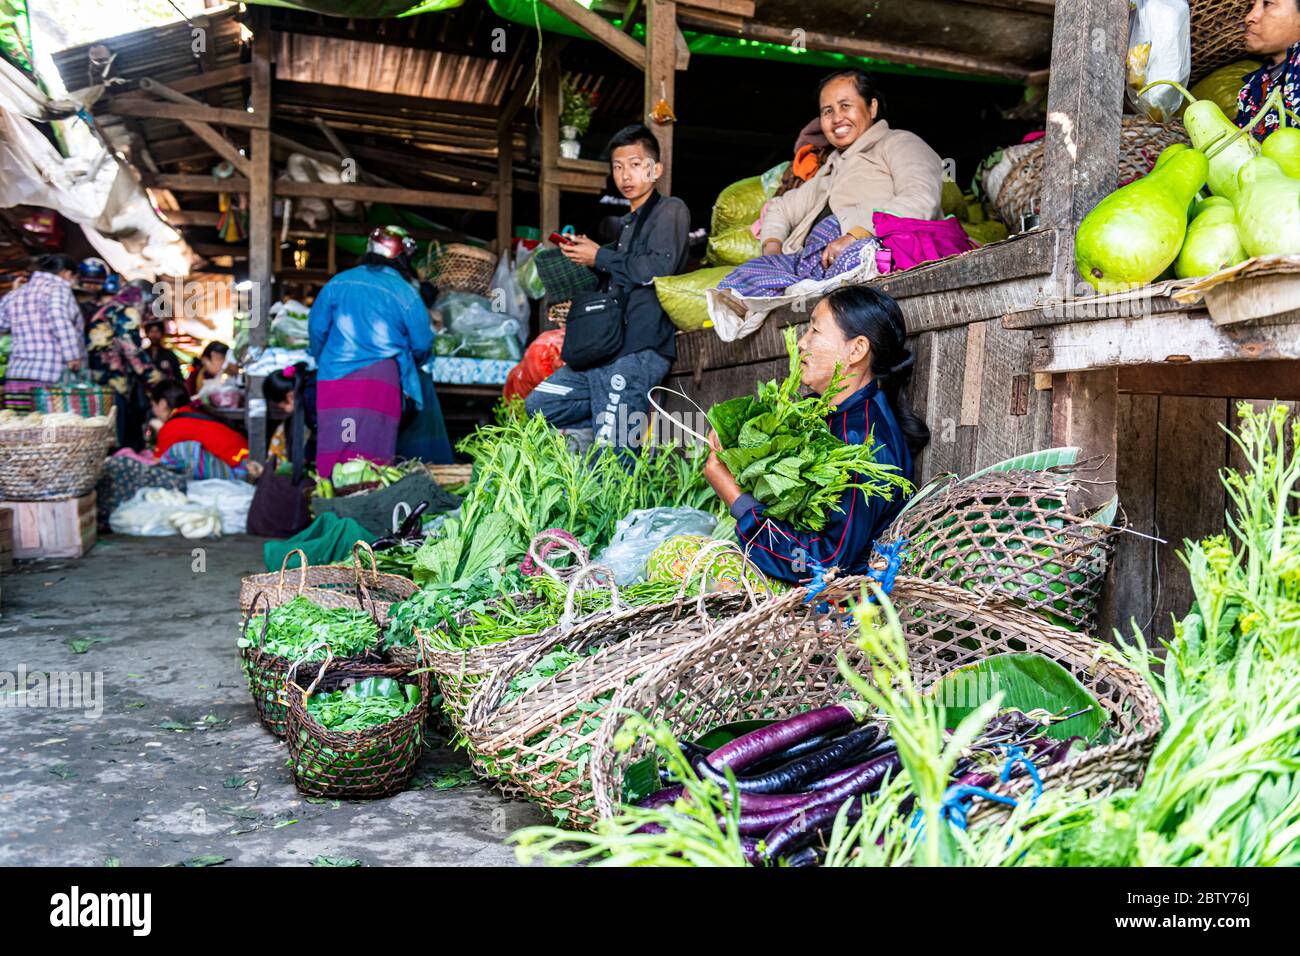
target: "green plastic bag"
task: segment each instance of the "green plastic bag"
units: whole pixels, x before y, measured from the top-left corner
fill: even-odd
[[[751,231],[750,226],[743,226],[725,233],[709,236],[706,260],[713,265],[734,267],[762,254],[761,244]]]
[[[542,298],[545,294],[545,288],[536,266],[535,259],[536,253],[543,247],[539,246],[518,263],[516,272],[518,280],[527,297],[534,300]]]
[[[748,227],[756,220],[767,198],[760,176],[753,176],[736,182],[723,189],[718,196],[712,211],[710,235],[719,235],[741,227]]]
[[[654,283],[659,302],[675,326],[681,331],[696,331],[710,326],[705,293],[707,289],[713,288],[732,270],[732,266],[702,269],[688,274],[656,278]]]

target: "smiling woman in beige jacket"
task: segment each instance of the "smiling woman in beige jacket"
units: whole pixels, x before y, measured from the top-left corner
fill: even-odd
[[[819,93],[821,130],[834,150],[808,182],[769,201],[760,224],[763,255],[740,266],[718,284],[746,296],[774,295],[803,279],[823,280],[855,268],[880,247],[874,236],[873,214],[878,211],[909,219],[933,220],[941,217],[942,165],[939,155],[914,133],[891,128],[883,117],[884,101],[870,77],[858,69],[834,73],[822,80]]]
[[[859,70],[827,76],[820,88],[820,119],[822,130],[835,151],[808,183],[773,200],[764,212],[761,229],[764,253],[798,253],[826,209],[838,219],[843,235],[828,246],[822,263],[827,266],[852,240],[873,236],[872,215],[877,210],[906,218],[934,220],[941,215],[942,167],[939,155],[914,133],[894,129],[879,116],[884,104],[869,77]]]

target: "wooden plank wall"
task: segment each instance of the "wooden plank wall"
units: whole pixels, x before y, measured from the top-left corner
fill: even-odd
[[[1163,539],[1163,544],[1130,534],[1120,536],[1112,564],[1108,606],[1103,612],[1105,634],[1114,625],[1127,638],[1132,636],[1134,623],[1151,640],[1172,638],[1172,620],[1185,616],[1194,598],[1186,570],[1178,556],[1186,540],[1195,540],[1224,531],[1227,500],[1220,478],[1220,468],[1241,466],[1240,454],[1221,426],[1238,427],[1237,398],[1121,391],[1118,397],[1117,466],[1118,494],[1132,530]],[[1267,407],[1269,399],[1246,399],[1257,408]],[[1294,410],[1300,403],[1287,401]]]

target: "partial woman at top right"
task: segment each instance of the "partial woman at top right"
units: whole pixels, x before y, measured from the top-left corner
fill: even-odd
[[[1238,127],[1244,127],[1254,119],[1269,93],[1281,84],[1285,108],[1300,112],[1300,0],[1255,0],[1245,19],[1245,49],[1265,62],[1260,69],[1244,77],[1244,84],[1238,96],[1238,109],[1235,121]],[[1251,132],[1260,141],[1278,128],[1277,114],[1273,111]]]

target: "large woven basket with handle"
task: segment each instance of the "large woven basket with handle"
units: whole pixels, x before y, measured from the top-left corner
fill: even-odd
[[[982,600],[1006,603],[1027,609],[1053,624],[1090,633],[1095,631],[1101,591],[1116,538],[1122,531],[1116,498],[1092,513],[1083,513],[1072,506],[1088,467],[1063,464],[1041,469],[1021,468],[991,470],[960,481],[953,475],[942,476],[923,489],[890,526],[888,544],[900,542],[903,553],[902,573],[924,579],[949,583],[978,594]]]
[[[540,638],[540,633],[522,633],[503,641],[459,649],[441,646],[446,639],[442,634],[431,634],[424,637],[424,666],[433,674],[442,697],[442,708],[453,730],[458,733],[463,731],[465,710],[476,685]],[[529,553],[538,568],[561,582],[571,582],[575,587],[590,579],[590,574],[575,579],[577,571],[589,565],[587,552],[576,541],[556,534],[556,529],[549,529],[540,533],[530,544]],[[523,612],[537,606],[543,599],[530,590],[501,597],[491,602],[486,610],[478,612],[462,611],[451,621],[436,629],[444,631],[463,628],[472,623],[476,613],[492,614],[494,609],[509,604],[515,612]],[[389,660],[415,666],[419,651],[416,646],[399,646],[389,650]],[[569,552],[577,558],[577,565],[567,568],[554,568],[546,559],[555,552]]]
[[[417,589],[413,581],[402,576],[378,572],[374,550],[366,543],[358,540],[353,548],[353,564],[310,566],[304,552],[297,548],[286,555],[279,571],[247,575],[241,580],[240,607],[242,616],[248,616],[255,596],[264,594],[270,607],[277,607],[301,596],[322,607],[333,608],[353,608],[359,605],[372,611],[381,626],[385,623],[392,605],[413,595]],[[295,553],[300,559],[296,572],[288,567],[288,561]]]
[[[685,598],[684,591],[672,602],[598,612],[571,626],[557,625],[484,680],[472,697],[465,716],[465,731],[478,771],[495,779],[507,795],[522,795],[542,805],[571,827],[591,827],[598,817],[591,787],[590,768],[602,726],[613,712],[609,706],[616,693],[705,635],[746,606],[761,607],[760,600],[742,575],[745,592],[702,592],[696,599]],[[564,669],[534,682],[540,666],[569,653],[577,658]]]
[[[90,418],[69,415],[21,415],[8,411],[0,413],[0,500],[31,501],[78,498],[93,490],[102,473],[104,460],[116,437],[115,412],[111,410],[106,416]]]
[[[717,726],[744,720],[780,719],[854,696],[837,665],[841,654],[858,674],[870,676],[864,654],[856,644],[857,629],[843,613],[863,598],[867,577],[836,578],[810,603],[806,589],[795,590],[760,608],[738,616],[664,661],[615,695],[607,710],[614,715],[630,709],[656,722],[666,722],[677,739],[697,739]],[[1138,785],[1161,729],[1161,715],[1155,696],[1138,674],[1099,655],[1095,642],[1013,608],[982,606],[966,591],[948,585],[899,576],[890,594],[905,635],[913,677],[923,690],[954,669],[1001,653],[1037,653],[1058,662],[1093,694],[1106,712],[1109,741],[1041,771],[1043,787],[1081,787],[1091,791]],[[609,719],[601,725],[594,741],[591,774],[596,808],[603,818],[616,813],[628,790],[643,793],[645,759],[654,753],[654,744],[644,736],[622,751],[612,745],[623,720]],[[973,823],[1007,814],[1007,805],[978,800],[967,819]],[[994,792],[1016,798],[1032,783],[1028,778],[1014,778],[993,788]]]
[[[985,189],[996,216],[1012,230],[1019,230],[1022,215],[1040,213],[1045,141],[1041,138],[1032,142],[1008,147],[1003,152],[1004,162],[1010,165],[995,186],[993,170],[985,180]],[[1116,185],[1128,183],[1147,174],[1164,148],[1175,143],[1191,144],[1181,123],[1161,124],[1140,116],[1126,115],[1122,117],[1119,173]]]

